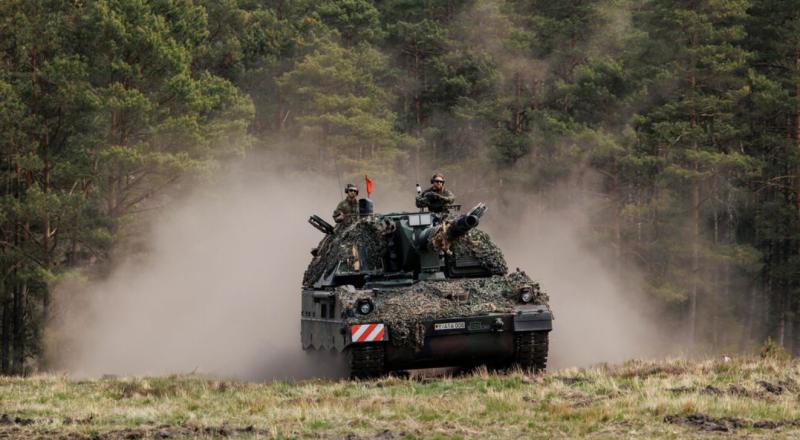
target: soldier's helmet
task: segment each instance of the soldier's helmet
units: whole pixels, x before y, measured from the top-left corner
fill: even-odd
[[[345,186],[344,191],[346,195],[349,191],[354,190],[356,193],[357,195],[359,192],[358,188],[356,185],[349,183]]]

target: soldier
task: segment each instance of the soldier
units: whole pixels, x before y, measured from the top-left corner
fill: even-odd
[[[442,175],[437,173],[432,176],[430,182],[433,185],[416,197],[416,206],[421,208],[427,207],[431,212],[438,213],[447,213],[447,207],[453,203],[455,198],[452,192],[444,188],[445,179]]]
[[[357,197],[359,190],[354,184],[347,184],[345,188],[346,198],[339,203],[333,213],[334,222],[343,226],[350,224],[358,220],[359,216],[359,207]]]

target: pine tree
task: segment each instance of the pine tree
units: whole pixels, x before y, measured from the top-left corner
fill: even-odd
[[[746,81],[746,62],[749,55],[741,46],[744,35],[743,21],[749,5],[747,1],[712,3],[653,1],[642,11],[638,25],[648,33],[651,41],[643,57],[656,81],[672,86],[659,96],[660,103],[645,113],[637,125],[640,131],[643,152],[658,162],[659,166],[652,207],[652,236],[656,239],[649,244],[650,264],[660,268],[651,279],[653,289],[678,291],[687,303],[688,347],[692,352],[698,330],[698,304],[702,296],[709,296],[718,289],[714,260],[719,258],[719,250],[713,248],[719,238],[705,233],[704,225],[710,216],[717,220],[718,213],[710,201],[728,198],[727,193],[736,191],[736,178],[752,170],[755,165],[751,159],[741,152],[742,123],[737,119],[739,107],[749,92]],[[687,247],[673,241],[676,236],[687,236]],[[684,212],[689,212],[688,223],[683,227]]]
[[[335,171],[355,175],[368,171],[380,177],[390,178],[394,169],[407,158],[408,150],[414,143],[414,139],[395,130],[396,115],[392,110],[393,98],[383,86],[389,79],[390,73],[386,58],[371,46],[363,44],[350,48],[339,45],[332,36],[317,42],[317,49],[308,55],[278,80],[282,93],[291,104],[292,114],[291,120],[298,137],[318,146],[315,156],[318,164],[335,163]]]
[[[750,239],[764,254],[764,268],[762,274],[762,284],[769,307],[767,332],[779,343],[795,353],[800,352],[800,304],[798,298],[800,283],[796,276],[800,254],[800,130],[800,19],[799,11],[791,3],[769,0],[756,0],[749,11],[747,48],[754,54],[750,63],[753,67],[752,81],[753,93],[748,106],[750,132],[747,141],[753,145],[750,153],[764,163],[764,174],[753,183],[757,202],[752,227],[754,236]],[[753,314],[761,298],[751,295]],[[757,317],[751,316],[750,321],[758,321]]]
[[[191,171],[205,173],[246,145],[245,127],[252,114],[251,104],[232,84],[205,71],[191,70],[192,51],[205,37],[204,11],[189,3],[97,1],[90,4],[40,0],[0,4],[0,91],[4,98],[0,110],[3,193],[0,199],[0,269],[4,279],[0,296],[0,372],[22,373],[34,368],[40,352],[41,331],[49,316],[51,285],[65,268],[103,255],[117,235],[120,220],[134,211],[139,205]]]

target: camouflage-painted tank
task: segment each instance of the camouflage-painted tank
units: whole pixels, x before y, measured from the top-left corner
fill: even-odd
[[[552,316],[547,297],[538,284],[518,269],[509,273],[501,252],[477,226],[487,207],[481,203],[462,215],[439,214],[426,211],[374,214],[370,199],[360,199],[361,217],[356,223],[334,227],[314,215],[308,221],[326,235],[312,252],[313,258],[304,275],[302,293],[302,346],[304,350],[332,351],[346,356],[351,377],[361,378],[378,376],[394,370],[453,366],[470,367],[484,364],[492,368],[518,366],[536,372],[547,367],[548,335],[552,328]]]

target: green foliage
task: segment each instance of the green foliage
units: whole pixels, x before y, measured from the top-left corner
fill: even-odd
[[[387,58],[372,47],[363,44],[350,48],[342,46],[329,37],[316,43],[318,48],[298,62],[293,69],[279,78],[278,83],[283,93],[293,104],[289,106],[294,115],[290,118],[296,128],[298,137],[322,148],[321,155],[331,157],[341,165],[343,172],[358,175],[360,170],[367,170],[380,177],[389,177],[400,161],[406,158],[408,149],[414,145],[414,139],[395,130],[396,115],[392,110],[393,98],[384,87],[391,78]]]
[[[329,0],[316,3],[315,10],[322,22],[337,30],[342,39],[348,46],[360,42],[372,42],[382,38],[383,32],[380,26],[380,15],[373,2],[366,0]]]
[[[3,3],[0,7],[0,129],[0,175],[4,190],[0,197],[3,213],[0,223],[0,268],[3,274],[0,290],[0,312],[6,321],[0,328],[0,372],[25,372],[36,365],[29,362],[38,353],[40,331],[50,312],[50,285],[68,268],[105,258],[127,216],[181,177],[213,170],[219,161],[243,152],[249,141],[245,129],[254,112],[251,101],[229,81],[192,67],[192,55],[208,36],[205,9],[190,3],[165,1],[127,2],[109,0],[88,3],[36,1]]]

